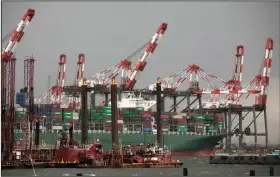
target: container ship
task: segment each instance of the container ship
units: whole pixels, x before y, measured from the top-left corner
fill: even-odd
[[[223,114],[189,115],[187,113],[161,112],[161,119],[163,135],[163,144],[171,151],[173,156],[206,156],[213,155],[213,150],[225,136],[224,119]],[[153,143],[156,141],[156,133],[155,112],[149,111],[152,106],[156,104],[156,101],[146,100],[141,97],[130,96],[122,99],[118,103],[118,125],[119,137],[124,145],[132,144]],[[80,110],[71,108],[62,108],[58,105],[48,104],[40,104],[35,106],[34,112],[36,116],[40,118],[40,146],[51,145],[55,145],[58,138],[61,138],[61,133],[68,130],[71,122],[74,125],[73,138],[79,142],[81,141],[81,129],[80,131],[81,119]],[[111,137],[111,108],[109,104],[108,106],[98,106],[93,109],[88,109],[88,136],[89,144],[97,139],[102,143],[104,151],[110,150],[112,146]],[[15,132],[16,146],[22,143],[23,134],[21,122],[20,120],[25,117],[26,108],[20,107],[16,109],[16,122]],[[36,128],[34,124],[33,130]],[[32,136],[34,137],[34,132]]]

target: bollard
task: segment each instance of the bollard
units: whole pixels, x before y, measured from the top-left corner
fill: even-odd
[[[188,169],[187,168],[183,168],[183,176],[188,176]]]
[[[255,170],[250,170],[250,176],[255,176]]]
[[[269,174],[270,176],[274,176],[274,167],[273,166],[269,168]]]
[[[83,176],[82,173],[77,173],[76,176]]]

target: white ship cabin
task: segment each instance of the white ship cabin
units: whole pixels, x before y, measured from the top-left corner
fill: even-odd
[[[130,108],[139,107],[143,107],[145,111],[146,111],[156,104],[156,101],[154,100],[147,100],[141,95],[137,96],[131,93],[125,93],[127,94],[122,94],[122,96],[121,101],[118,101],[118,108]]]

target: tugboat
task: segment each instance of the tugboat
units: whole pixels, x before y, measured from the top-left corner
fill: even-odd
[[[123,147],[121,143],[119,148],[107,152],[103,152],[102,144],[98,139],[94,141],[91,145],[83,146],[79,145],[72,137],[72,126],[70,126],[69,133],[69,137],[64,133],[62,137],[57,142],[57,148],[55,152],[55,159],[53,163],[50,163],[50,167],[61,168],[67,168],[71,167],[80,168],[141,168],[165,168],[180,167],[184,164],[178,161],[172,160],[171,152],[166,148],[159,148],[156,144],[134,144]]]

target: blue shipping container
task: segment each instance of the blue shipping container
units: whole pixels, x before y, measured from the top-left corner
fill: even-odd
[[[143,128],[143,132],[152,132],[152,128]]]
[[[168,115],[170,113],[166,112],[161,112],[161,115]]]
[[[44,122],[40,122],[39,125],[40,126],[44,126]]]
[[[146,121],[152,121],[152,118],[142,118],[142,121],[148,122]]]

